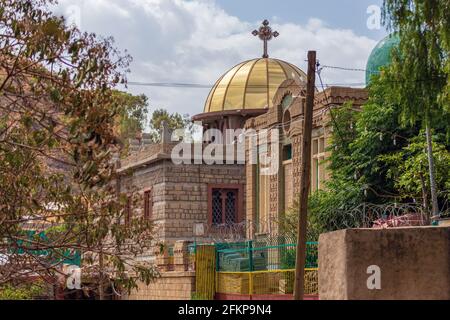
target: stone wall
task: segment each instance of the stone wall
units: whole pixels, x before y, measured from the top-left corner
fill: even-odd
[[[173,271],[171,272],[165,272],[161,274],[161,276],[148,286],[143,283],[138,283],[138,289],[128,296],[128,300],[191,300],[193,291],[195,292],[195,271],[186,271],[182,272],[178,271]]]
[[[152,219],[154,223],[158,240],[172,246],[178,240],[194,240],[193,229],[195,223],[208,223],[208,186],[217,186],[224,185],[241,187],[244,191],[241,195],[241,212],[245,213],[245,166],[237,164],[229,165],[202,165],[188,164],[176,165],[169,159],[162,158],[143,166],[138,167],[123,173],[120,184],[121,192],[134,192],[140,200],[133,207],[133,215],[142,215],[144,203],[143,196],[144,192],[151,189],[153,202]],[[245,214],[240,217],[244,218]]]
[[[384,300],[399,299],[426,300],[430,299],[445,300],[450,300],[450,228],[438,227],[409,227],[394,229],[353,229],[334,232],[321,235],[319,242],[319,295],[321,300]],[[377,272],[367,269],[374,266],[379,267],[379,284],[376,277]]]
[[[164,230],[165,210],[166,206],[165,201],[165,179],[164,174],[165,168],[163,160],[151,163],[150,165],[140,167],[132,171],[126,173],[122,175],[120,183],[120,192],[125,193],[134,193],[138,201],[132,206],[133,214],[136,215],[142,215],[144,206],[144,192],[151,189],[152,193],[153,206],[152,213],[152,220],[154,224],[155,237],[160,238],[164,236]]]
[[[161,276],[148,286],[143,283],[138,284],[140,288],[124,299],[152,300],[159,299],[190,299],[195,287],[195,273],[186,267],[187,256],[177,256],[177,251],[186,251],[187,249],[177,249],[178,241],[194,240],[194,224],[199,223],[208,224],[209,218],[209,189],[214,187],[219,188],[235,188],[241,190],[238,199],[241,219],[245,219],[245,166],[241,164],[224,165],[188,164],[175,165],[171,160],[169,147],[159,154],[151,154],[152,148],[143,149],[141,154],[124,161],[125,166],[119,166],[118,171],[121,175],[118,185],[118,192],[131,194],[139,200],[132,205],[133,216],[142,215],[144,210],[144,193],[151,190],[152,211],[151,218],[155,228],[155,248],[142,255],[140,259],[158,265]],[[175,255],[169,254],[172,248]],[[164,251],[160,255],[161,247]],[[133,163],[133,159],[138,162]]]
[[[190,264],[190,259],[188,247],[191,242],[187,241],[177,241],[174,246],[174,259],[170,262],[166,252],[161,253],[155,252],[156,259],[155,260],[160,272],[160,277],[156,278],[153,282],[148,285],[141,282],[138,285],[138,289],[133,291],[126,299],[129,300],[191,300],[192,295],[195,291],[195,272]],[[174,263],[170,267],[169,263]]]
[[[245,186],[245,166],[236,164],[232,165],[175,165],[170,161],[166,161],[164,165],[165,167],[165,222],[164,239],[174,241],[181,239],[193,239],[193,231],[194,223],[208,223],[208,186],[228,185]],[[243,207],[242,209],[245,213],[245,192],[240,196]]]

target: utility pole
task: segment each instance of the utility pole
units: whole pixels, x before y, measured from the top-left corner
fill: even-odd
[[[300,202],[298,222],[298,236],[297,241],[296,264],[295,277],[294,300],[304,300],[304,283],[306,252],[307,228],[307,219],[308,201],[311,178],[311,146],[312,132],[313,112],[315,88],[316,58],[316,51],[308,51],[308,69],[307,80],[306,103],[304,115],[304,122],[302,144],[301,175],[301,183]]]

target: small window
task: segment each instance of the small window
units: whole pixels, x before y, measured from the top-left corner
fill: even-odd
[[[283,146],[283,161],[284,161],[292,160],[292,144],[288,144],[290,145]]]
[[[324,153],[325,151],[325,140],[323,137],[319,139],[319,153]]]
[[[317,139],[315,139],[313,140],[312,149],[312,153],[313,155],[317,155],[319,152],[319,144]]]
[[[147,219],[151,219],[152,217],[153,211],[153,207],[152,190],[149,190],[144,193],[144,218]]]
[[[326,144],[325,137],[321,137],[313,139],[312,144],[312,160],[311,183],[311,191],[313,192],[322,189],[326,180],[326,166],[324,162],[326,153]]]

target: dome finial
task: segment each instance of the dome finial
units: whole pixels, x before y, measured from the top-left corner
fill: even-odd
[[[270,24],[268,20],[267,19],[262,22],[262,26],[260,26],[259,30],[255,30],[251,33],[255,36],[259,36],[259,37],[264,43],[264,51],[263,58],[268,58],[268,41],[270,41],[273,37],[277,38],[280,34],[277,31],[273,32],[271,27],[268,25]]]

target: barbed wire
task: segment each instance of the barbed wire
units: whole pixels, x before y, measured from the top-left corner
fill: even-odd
[[[308,230],[308,238],[317,240],[319,233],[328,232],[345,229],[358,228],[371,228],[375,229],[384,228],[393,228],[409,226],[425,226],[430,225],[430,213],[425,210],[420,204],[414,203],[392,203],[382,204],[362,203],[354,207],[337,209],[324,220],[318,222],[326,229],[322,230],[315,230],[310,226]],[[281,242],[288,243],[295,243],[296,232],[295,227],[296,223],[292,223],[292,228],[281,219],[273,217],[259,221],[247,220],[242,222],[217,225],[206,225],[204,235],[195,239],[200,243],[229,243],[252,240],[265,241],[268,239],[285,239]]]

